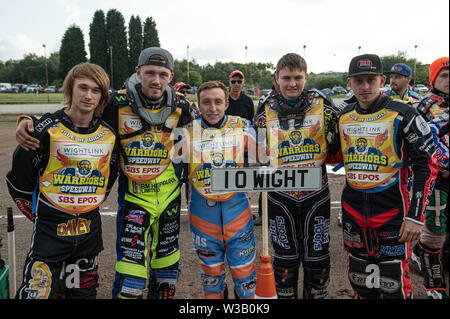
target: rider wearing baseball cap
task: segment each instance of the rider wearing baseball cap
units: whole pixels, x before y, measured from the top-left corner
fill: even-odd
[[[407,65],[402,63],[398,63],[393,65],[389,72],[387,72],[390,76],[390,83],[391,89],[384,92],[383,91],[383,95],[389,96],[393,99],[399,99],[405,101],[413,102],[417,101],[421,99],[421,95],[409,88],[409,84],[411,80],[412,76],[412,72],[411,68]]]
[[[433,186],[437,171],[437,165],[432,134],[427,124],[413,108],[401,102],[380,94],[380,88],[384,85],[386,78],[380,58],[372,53],[355,57],[350,61],[348,83],[354,93],[356,101],[349,104],[341,111],[338,123],[341,149],[346,172],[346,183],[342,195],[342,216],[344,243],[348,256],[348,277],[356,297],[367,299],[387,298],[392,299],[412,298],[412,287],[409,273],[410,243],[420,237],[427,200]],[[376,266],[379,275],[386,284],[378,287],[366,285],[367,266]],[[409,199],[408,180],[411,173],[410,165],[414,175],[412,199]],[[361,138],[365,138],[369,147],[359,150],[355,147]]]

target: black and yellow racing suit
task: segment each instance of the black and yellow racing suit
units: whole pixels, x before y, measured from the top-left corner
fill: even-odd
[[[7,173],[7,183],[9,191],[21,212],[34,222],[34,226],[30,250],[25,263],[23,280],[16,297],[22,299],[41,299],[54,298],[62,292],[65,298],[95,298],[97,293],[98,279],[98,255],[103,249],[101,222],[99,207],[109,193],[117,176],[118,149],[115,145],[115,132],[105,122],[95,117],[86,128],[75,127],[71,120],[62,109],[52,114],[46,114],[38,119],[34,119],[34,137],[40,140],[40,148],[34,151],[25,151],[20,145],[14,152],[11,171]]]

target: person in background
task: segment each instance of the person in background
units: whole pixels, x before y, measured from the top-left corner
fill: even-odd
[[[229,85],[230,89],[229,96],[229,106],[226,111],[226,115],[230,115],[239,116],[251,122],[254,116],[254,104],[252,99],[242,92],[242,90],[245,84],[245,77],[243,72],[239,70],[235,70],[230,73],[229,78]]]
[[[390,74],[390,83],[391,89],[384,92],[383,91],[383,95],[389,96],[393,99],[398,99],[404,101],[411,102],[415,102],[421,99],[421,95],[413,90],[409,88],[409,84],[412,78],[412,72],[411,68],[407,65],[402,63],[398,63],[393,65],[389,72],[386,73]]]
[[[190,102],[189,99],[189,93],[191,89],[190,85],[183,82],[178,82],[173,86],[176,91],[184,95],[187,101],[189,102],[190,106],[190,110],[192,118],[196,118],[200,117],[200,112],[196,103],[194,102]]]
[[[448,121],[449,101],[449,57],[443,57],[434,61],[429,68],[429,78],[432,90],[419,102],[413,105],[429,124],[433,132],[434,141],[436,146],[436,151],[439,167],[439,171],[433,192],[429,204],[426,209],[426,215],[425,222],[420,239],[413,248],[412,257],[413,264],[424,276],[424,287],[428,296],[434,299],[448,299],[442,261],[442,249],[445,243],[448,224],[449,167],[449,125]]]

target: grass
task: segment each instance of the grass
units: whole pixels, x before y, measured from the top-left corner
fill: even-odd
[[[0,93],[0,104],[61,104],[64,98],[63,94],[57,93],[43,93],[39,94],[27,93]]]

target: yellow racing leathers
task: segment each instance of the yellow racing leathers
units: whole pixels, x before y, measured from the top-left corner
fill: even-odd
[[[116,249],[117,253],[116,274],[113,289],[113,298],[142,298],[147,279],[149,279],[148,298],[173,298],[179,272],[178,265],[180,254],[178,243],[181,199],[180,191],[181,179],[181,166],[175,165],[171,159],[174,143],[173,130],[190,121],[189,105],[182,95],[175,92],[172,87],[168,86],[160,102],[151,104],[142,93],[139,82],[134,75],[126,83],[126,89],[113,94],[105,112],[113,126],[117,128],[120,147],[120,166]]]

